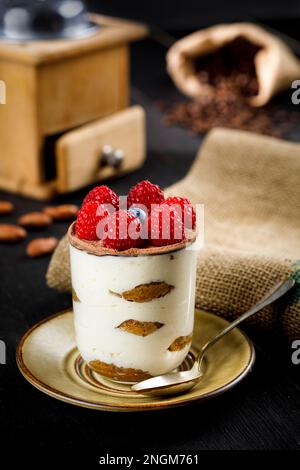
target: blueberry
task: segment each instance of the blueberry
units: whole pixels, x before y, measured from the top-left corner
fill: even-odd
[[[135,217],[139,219],[142,224],[144,224],[146,222],[147,218],[146,212],[141,209],[137,207],[131,207],[129,210]]]

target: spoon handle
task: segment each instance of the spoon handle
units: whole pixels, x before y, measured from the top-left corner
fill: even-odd
[[[204,345],[201,349],[196,360],[200,369],[203,357],[209,347],[213,346],[217,341],[236,327],[241,323],[273,302],[281,297],[286,293],[294,286],[295,282],[294,278],[288,278],[274,286],[260,301],[239,317],[231,323],[224,329]]]

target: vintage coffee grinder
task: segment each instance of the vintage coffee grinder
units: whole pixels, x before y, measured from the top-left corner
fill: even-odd
[[[75,190],[89,184],[136,169],[143,163],[145,152],[144,110],[139,106],[129,107],[129,42],[145,37],[148,28],[137,23],[95,15],[88,15],[82,2],[78,0],[29,2],[3,10],[0,31],[0,81],[6,102],[0,105],[0,188],[40,199],[48,199],[56,194]]]

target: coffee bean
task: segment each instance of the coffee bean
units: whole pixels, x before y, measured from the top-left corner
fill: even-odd
[[[22,215],[18,220],[18,223],[23,226],[27,228],[43,228],[49,226],[52,222],[52,218],[48,215],[44,213],[40,212],[30,212],[32,213],[27,213]]]
[[[4,224],[0,224],[0,242],[7,243],[12,243],[22,241],[27,235],[27,233],[25,229],[21,227],[16,225]]]
[[[67,220],[74,219],[77,215],[79,209],[78,206],[71,204],[63,204],[65,205],[52,206],[48,206],[43,209],[43,212],[53,218],[53,219],[58,221],[63,220]]]
[[[47,255],[52,253],[55,249],[58,243],[58,239],[54,237],[49,237],[45,238],[39,238],[35,239],[28,243],[26,250],[27,255],[32,258],[35,258]]]

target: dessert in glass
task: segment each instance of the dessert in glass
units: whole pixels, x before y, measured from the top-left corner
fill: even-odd
[[[182,363],[191,346],[194,318],[196,262],[197,258],[194,210],[187,199],[179,198],[164,199],[161,189],[149,182],[141,182],[128,194],[128,210],[120,210],[114,193],[105,186],[101,186],[91,191],[83,204],[76,221],[70,226],[69,233],[74,319],[77,346],[82,357],[93,370],[111,379],[126,382],[135,382],[171,371]],[[191,222],[189,231],[184,223],[176,232],[175,225],[183,219],[177,208],[185,205]],[[168,238],[162,231],[162,207],[170,206]],[[135,236],[129,237],[129,225],[133,225]],[[120,237],[121,222],[125,227],[125,237]],[[101,216],[95,216],[95,210],[101,204]],[[101,234],[96,227],[99,221],[103,223]],[[106,210],[103,204],[110,204],[115,210]],[[173,210],[172,203],[175,199],[177,209]]]

